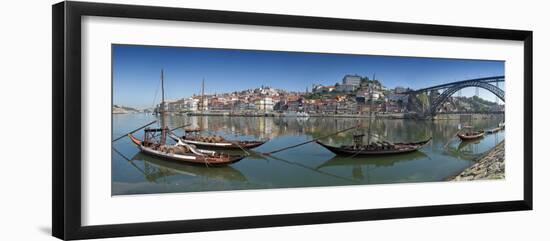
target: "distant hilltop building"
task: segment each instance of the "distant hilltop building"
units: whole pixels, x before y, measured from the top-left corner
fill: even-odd
[[[349,85],[356,86],[358,87],[361,83],[362,77],[358,75],[345,75],[342,81],[343,86],[344,85]]]
[[[368,77],[363,77],[359,75],[355,74],[348,74],[343,77],[342,81],[337,83],[333,86],[324,86],[320,84],[313,85],[312,92],[315,93],[329,93],[334,91],[337,92],[346,92],[344,93],[354,92],[362,88],[364,83],[369,82]],[[378,81],[373,83],[375,83],[379,85]]]
[[[336,91],[341,92],[352,92],[358,89],[359,88],[361,83],[362,77],[357,75],[346,75],[342,80],[342,84],[338,84],[336,87]]]

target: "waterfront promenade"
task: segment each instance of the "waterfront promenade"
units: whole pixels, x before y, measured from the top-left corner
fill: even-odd
[[[377,112],[376,112],[371,113],[373,114],[365,113],[360,114],[332,113],[309,113],[298,117],[324,117],[347,118],[371,118],[394,119],[422,119],[445,120],[459,120],[461,115],[466,115],[471,116],[472,119],[487,119],[496,117],[501,118],[502,114],[480,114],[476,113],[470,114],[452,114],[448,113],[439,115],[435,117],[427,116],[412,112],[406,113]],[[187,112],[186,115],[193,116],[217,116],[240,117],[279,117],[292,116],[288,113],[282,112],[283,113],[275,112],[222,112],[216,111],[218,112]]]

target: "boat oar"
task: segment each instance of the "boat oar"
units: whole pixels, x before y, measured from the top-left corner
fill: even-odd
[[[112,147],[113,151],[118,154],[127,161],[140,172],[147,178],[147,173],[139,167],[134,163],[133,164],[133,160],[130,159],[117,150],[116,148]],[[152,182],[156,183],[155,179],[154,181],[153,179]]]
[[[179,129],[192,125],[190,124],[187,124],[180,126],[170,130],[170,131],[174,131]]]
[[[154,121],[153,121],[143,126],[136,129],[121,136],[117,138],[112,141],[113,142],[117,141],[125,137],[129,134],[132,134],[144,128],[157,122],[156,120]]]
[[[300,146],[322,139],[338,134],[344,132],[354,129],[358,128],[360,126],[358,125],[356,126],[355,126],[345,129],[317,138],[304,142],[294,145],[278,149],[270,152],[263,153],[261,154],[270,156],[269,155],[282,151]]]
[[[286,160],[282,158],[273,156],[268,156],[268,158],[286,163],[292,165],[304,168],[315,172],[321,174],[348,181],[354,183],[358,184],[359,182],[355,180],[340,176],[327,172],[316,169],[300,163]]]
[[[240,148],[244,153],[245,151],[245,153],[248,157],[250,154],[247,150],[240,145],[239,145],[238,141],[231,141],[229,142],[235,145]]]
[[[457,136],[460,131],[460,130],[456,132],[448,141],[444,146],[444,148],[448,148],[447,147],[450,143],[453,139],[454,141],[455,136],[456,138]]]

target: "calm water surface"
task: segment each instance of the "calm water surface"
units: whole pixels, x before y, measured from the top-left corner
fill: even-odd
[[[420,151],[408,154],[378,157],[359,158],[339,157],[315,143],[308,144],[268,156],[263,156],[258,154],[306,141],[361,123],[365,126],[369,125],[368,119],[346,118],[310,118],[306,119],[267,117],[225,117],[211,116],[205,117],[168,116],[168,125],[173,128],[189,123],[194,127],[199,127],[209,131],[205,133],[221,135],[229,139],[251,140],[256,139],[271,139],[267,143],[253,150],[252,154],[239,162],[225,167],[213,167],[193,166],[180,163],[167,161],[141,154],[127,137],[113,144],[112,161],[112,195],[231,190],[277,188],[327,186],[441,181],[450,176],[458,173],[472,164],[472,160],[496,145],[504,139],[504,131],[494,134],[489,134],[480,140],[471,142],[460,142],[455,136],[459,120],[426,121],[378,119],[371,123],[371,131],[382,138],[394,142],[406,142],[424,140],[431,136],[433,140]],[[122,114],[113,116],[113,139],[153,120],[158,117],[145,114]],[[352,132],[346,132],[321,140],[325,143],[336,145],[351,143]],[[489,129],[495,127],[501,120],[501,116],[487,119],[471,121],[475,128]],[[143,130],[135,134],[141,138]]]

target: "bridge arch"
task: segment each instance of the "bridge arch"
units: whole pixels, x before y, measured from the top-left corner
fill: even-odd
[[[469,87],[477,87],[485,89],[489,91],[494,94],[504,102],[505,100],[505,92],[501,89],[496,86],[490,84],[490,83],[485,82],[471,81],[467,81],[469,82],[464,82],[457,85],[451,87],[447,89],[433,101],[430,110],[430,114],[434,117],[437,113],[438,108],[442,105],[445,100],[446,100],[456,92],[461,89]]]

